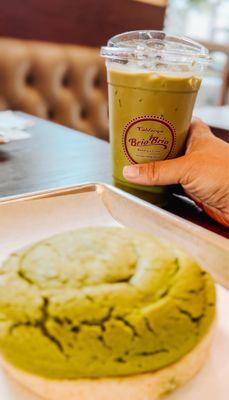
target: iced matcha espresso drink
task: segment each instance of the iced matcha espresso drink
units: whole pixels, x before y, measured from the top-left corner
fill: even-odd
[[[163,203],[165,197],[166,189],[161,187],[153,187],[130,184],[123,178],[123,167],[129,164],[144,163],[178,157],[182,152],[189,127],[196,98],[201,82],[201,78],[208,61],[208,51],[202,46],[188,39],[171,36],[167,36],[164,32],[154,31],[135,31],[115,36],[109,41],[107,46],[102,48],[101,53],[106,59],[109,93],[110,138],[112,147],[113,175],[116,184],[134,189],[147,191],[152,193],[151,198],[157,203]]]

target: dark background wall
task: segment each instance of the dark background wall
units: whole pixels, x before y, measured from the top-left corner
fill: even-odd
[[[115,34],[129,30],[144,29],[162,29],[163,27],[165,8],[130,0],[0,0],[0,36],[7,36],[28,39],[44,40],[63,43],[72,43],[83,44],[93,46],[99,46],[106,43],[107,39]]]

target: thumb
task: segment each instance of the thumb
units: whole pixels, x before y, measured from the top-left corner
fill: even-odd
[[[124,167],[123,171],[123,175],[126,180],[139,184],[146,185],[166,185],[182,183],[181,181],[184,177],[187,164],[186,161],[187,161],[186,156],[183,156],[178,158],[169,160],[159,161],[155,161],[151,163],[139,164],[132,165]]]

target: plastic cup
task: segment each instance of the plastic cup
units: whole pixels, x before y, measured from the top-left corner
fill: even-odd
[[[109,95],[109,112],[110,138],[112,150],[113,176],[115,182],[119,187],[130,188],[132,192],[145,191],[151,193],[150,198],[156,203],[162,204],[165,200],[166,188],[157,186],[145,186],[128,183],[123,176],[123,169],[124,165],[147,163],[157,160],[163,160],[177,157],[182,154],[192,116],[193,109],[204,71],[209,61],[208,50],[201,45],[187,38],[168,35],[160,31],[132,31],[115,36],[109,40],[107,46],[101,47],[101,54],[106,60]]]

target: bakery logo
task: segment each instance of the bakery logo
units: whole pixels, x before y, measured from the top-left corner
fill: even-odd
[[[175,145],[176,134],[173,125],[168,121],[156,116],[144,116],[142,117],[138,117],[130,121],[124,128],[122,141],[123,149],[130,163],[140,163],[151,162],[149,161],[171,158]]]
[[[128,141],[131,146],[139,147],[155,145],[161,146],[165,149],[167,149],[169,145],[169,141],[165,139],[161,139],[160,137],[151,135],[148,139],[137,140],[136,138],[129,138]]]

